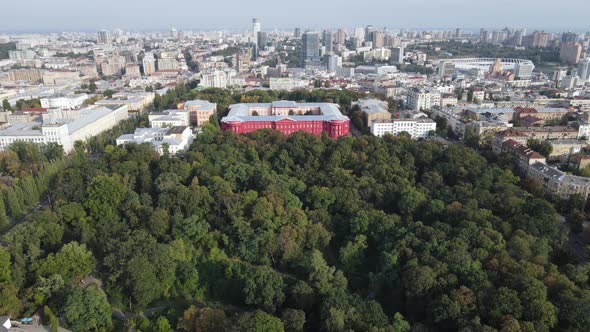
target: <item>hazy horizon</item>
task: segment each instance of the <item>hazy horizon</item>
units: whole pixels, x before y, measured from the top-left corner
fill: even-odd
[[[481,28],[522,27],[552,31],[563,31],[567,30],[586,31],[590,30],[587,14],[590,10],[590,0],[565,0],[558,3],[560,16],[556,15],[555,1],[545,0],[503,0],[479,4],[466,0],[417,0],[401,3],[372,0],[362,2],[347,0],[322,2],[306,0],[296,2],[280,3],[265,0],[253,2],[234,0],[202,3],[186,0],[154,1],[122,0],[105,0],[82,4],[78,1],[68,0],[55,0],[49,1],[33,0],[28,2],[10,1],[2,5],[3,12],[12,14],[4,15],[0,23],[0,32],[42,32],[111,30],[117,28],[133,31],[160,31],[175,27],[180,30],[225,30],[238,31],[250,29],[252,17],[258,17],[261,21],[263,30],[284,30],[296,27],[307,28],[330,28],[372,25],[376,27],[419,29],[453,29],[459,27],[469,31]]]

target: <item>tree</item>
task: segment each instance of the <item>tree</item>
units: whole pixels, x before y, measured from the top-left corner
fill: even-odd
[[[166,317],[160,316],[156,321],[153,330],[155,332],[172,332],[174,331],[170,325],[169,321]]]
[[[21,310],[22,306],[21,302],[18,297],[18,290],[13,284],[7,283],[0,283],[0,315],[10,315],[15,316],[19,314]]]
[[[225,332],[225,314],[223,310],[211,308],[200,308],[198,309],[194,306],[190,306],[184,313],[179,322],[179,328],[187,332],[209,331],[214,332]]]
[[[304,326],[305,322],[305,312],[302,310],[290,309],[286,309],[282,311],[281,318],[285,327],[285,331],[290,332],[294,332],[303,331]]]
[[[74,331],[88,331],[106,329],[110,328],[112,324],[111,319],[111,308],[104,293],[97,286],[93,284],[84,289],[78,288],[74,288],[71,294],[67,297],[64,311],[66,319],[69,324]]]
[[[58,332],[59,327],[59,323],[57,318],[53,313],[50,308],[46,305],[43,311],[50,323],[51,328],[51,332]]]
[[[55,254],[49,254],[46,258],[35,263],[33,267],[38,277],[43,276],[49,276],[57,274],[61,275],[65,282],[70,282],[75,277],[83,276],[91,272],[96,267],[96,261],[92,253],[86,249],[86,244],[79,244],[76,242],[72,242],[65,245]]]
[[[0,284],[2,283],[11,282],[12,280],[11,271],[11,267],[10,254],[5,247],[0,247]]]
[[[11,105],[10,104],[7,99],[4,99],[2,103],[2,107],[4,111],[11,111],[13,110]]]
[[[551,143],[547,141],[542,141],[535,139],[530,138],[527,142],[527,146],[533,150],[539,153],[545,157],[548,158],[551,154],[553,150],[553,147]]]
[[[258,310],[253,313],[248,313],[241,316],[239,320],[240,331],[247,332],[284,332],[284,327],[282,321],[278,318],[270,315],[260,310]]]
[[[96,86],[95,82],[90,82],[89,87],[88,85],[88,90],[89,88],[90,92],[94,93],[97,89],[97,84]]]
[[[253,304],[261,307],[269,311],[274,312],[283,302],[285,298],[283,291],[284,286],[282,277],[270,268],[265,266],[257,267],[251,272],[245,275],[244,286],[243,290],[246,304]]]

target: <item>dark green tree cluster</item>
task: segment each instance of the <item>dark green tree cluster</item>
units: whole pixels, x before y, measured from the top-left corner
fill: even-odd
[[[527,146],[533,150],[539,153],[545,157],[548,158],[551,154],[553,150],[553,148],[552,144],[548,141],[543,141],[536,139],[529,139],[527,142]]]
[[[572,258],[557,226],[557,213],[552,205],[518,187],[519,179],[507,170],[489,163],[474,151],[456,144],[447,146],[431,141],[416,142],[404,137],[342,137],[337,140],[300,133],[289,136],[267,129],[244,135],[221,132],[214,124],[206,125],[189,152],[182,157],[160,156],[148,145],[106,146],[89,155],[76,152],[72,163],[57,173],[49,188],[53,205],[34,213],[3,236],[0,251],[0,314],[26,312],[47,304],[72,330],[83,331],[121,328],[112,321],[110,308],[141,313],[147,308],[180,304],[179,309],[156,314],[151,322],[138,317],[128,324],[143,331],[168,331],[175,327],[185,331],[349,331],[470,330],[478,331],[505,330],[547,331],[556,329],[589,331],[590,288],[588,282],[590,266]],[[349,102],[350,95],[329,91],[311,92],[254,92],[238,98],[264,100],[285,97],[297,100]],[[79,282],[91,274],[103,283],[93,281]],[[92,142],[99,147],[110,139]]]

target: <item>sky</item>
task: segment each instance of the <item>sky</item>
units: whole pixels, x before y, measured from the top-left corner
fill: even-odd
[[[492,28],[502,28],[506,26],[517,28],[542,29],[549,31],[590,31],[590,0],[582,0],[438,0],[291,0],[287,1],[263,0],[117,0],[0,0],[0,32],[89,31],[118,28],[130,31],[148,31],[167,30],[174,26],[179,30],[225,30],[238,31],[250,29],[252,17],[259,17],[263,30],[284,30],[299,27],[303,29],[336,28],[372,25],[377,28],[386,27],[390,29],[450,29],[459,27],[468,30],[477,30],[481,27]]]

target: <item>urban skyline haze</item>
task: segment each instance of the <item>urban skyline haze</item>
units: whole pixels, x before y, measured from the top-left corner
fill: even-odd
[[[27,2],[17,1],[5,1],[1,7],[6,14],[0,22],[0,32],[94,31],[99,29],[152,30],[164,30],[174,26],[179,29],[194,30],[245,30],[249,28],[251,17],[260,17],[263,30],[288,29],[295,27],[310,28],[372,25],[391,28],[444,29],[458,27],[475,30],[481,27],[495,27],[512,26],[559,31],[566,30],[590,31],[587,14],[590,10],[590,2],[586,0],[565,0],[559,2],[559,8],[575,9],[568,12],[566,21],[555,15],[555,2],[548,0],[503,0],[492,2],[461,0],[417,0],[409,2],[374,0],[360,2],[351,0],[331,1],[317,1],[305,0],[286,2],[229,0],[222,2],[207,2],[183,0],[160,1],[110,0],[83,3],[72,0],[56,0],[48,1],[35,0]]]

